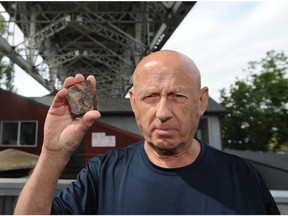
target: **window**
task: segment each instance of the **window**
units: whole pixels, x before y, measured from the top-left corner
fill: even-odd
[[[3,146],[36,146],[37,138],[37,132],[38,122],[36,121],[2,121],[1,124],[1,132],[0,137],[1,141],[0,145]]]

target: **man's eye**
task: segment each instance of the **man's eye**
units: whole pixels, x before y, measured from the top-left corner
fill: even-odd
[[[143,99],[144,100],[150,99],[154,96],[152,95],[146,95],[148,96],[144,96]]]
[[[186,97],[184,95],[180,94],[172,94],[171,93],[170,98],[178,101],[182,101],[186,99]]]
[[[148,95],[144,96],[142,100],[146,102],[152,102],[156,100],[157,100],[157,95],[151,94],[152,95]]]
[[[183,97],[183,95],[179,94],[170,94],[169,96],[172,98],[178,98]]]
[[[183,95],[177,94],[174,96],[178,98],[185,97]]]

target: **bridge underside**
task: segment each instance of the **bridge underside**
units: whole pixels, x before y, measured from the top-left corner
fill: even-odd
[[[56,1],[48,2],[27,2],[18,1],[14,2],[1,2],[7,13],[0,14],[5,17],[8,33],[0,38],[0,50],[14,62],[51,92],[60,88],[66,77],[80,72],[85,76],[92,73],[97,79],[97,93],[100,98],[124,97],[131,86],[131,75],[136,65],[142,57],[151,52],[160,50],[189,11],[194,6],[195,2],[100,2],[95,1],[89,2],[60,2]],[[20,34],[15,31],[15,24],[19,27],[25,36],[16,45],[15,41],[20,38]]]

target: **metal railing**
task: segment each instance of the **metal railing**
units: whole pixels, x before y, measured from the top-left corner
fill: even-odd
[[[14,210],[15,205],[18,197],[23,187],[27,180],[27,178],[0,178],[0,215],[12,215]],[[55,194],[59,192],[60,190],[64,188],[74,180],[65,180],[61,179],[60,181],[59,179],[55,192]]]

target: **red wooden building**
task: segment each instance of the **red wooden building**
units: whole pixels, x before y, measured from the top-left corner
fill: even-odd
[[[38,155],[40,154],[43,140],[43,129],[46,116],[49,106],[39,103],[34,100],[0,89],[0,98],[1,102],[0,111],[0,151],[10,148],[27,152]],[[120,129],[99,121],[96,121],[87,132],[80,146],[72,156],[70,162],[67,166],[63,174],[62,178],[74,178],[76,173],[81,169],[90,158],[97,154],[102,154],[112,148],[124,147],[141,139],[141,136]]]

